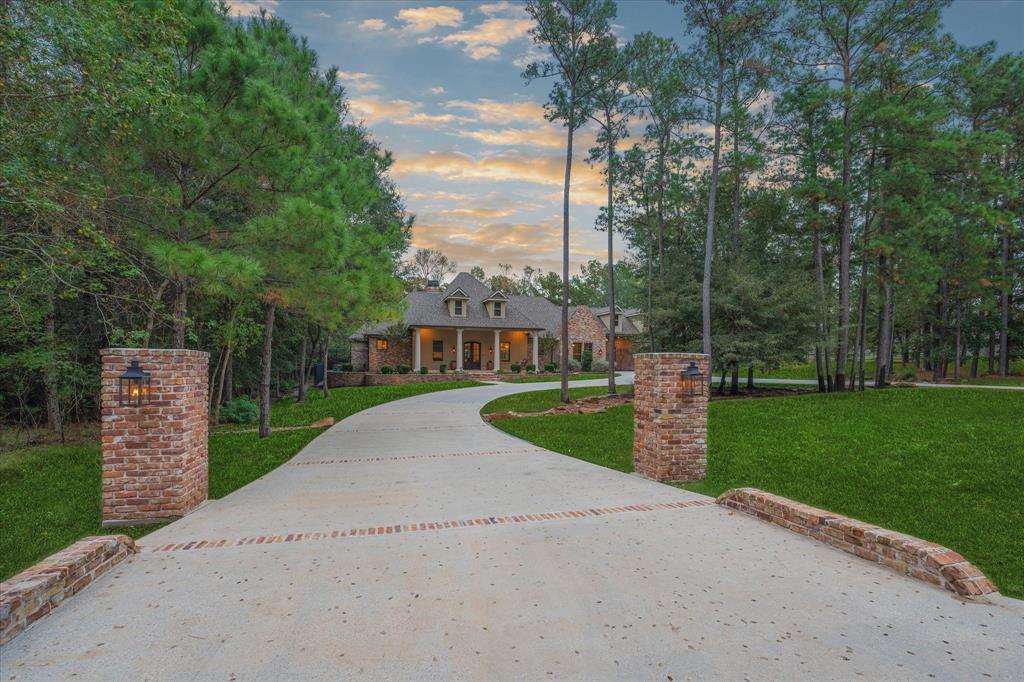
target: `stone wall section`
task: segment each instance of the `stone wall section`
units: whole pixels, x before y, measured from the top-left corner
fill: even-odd
[[[138,551],[132,539],[124,535],[86,537],[65,549],[0,584],[0,645],[5,644],[87,586],[115,565]]]
[[[974,598],[998,592],[995,585],[960,554],[943,546],[803,504],[754,488],[740,488],[727,491],[717,498],[717,503],[830,545],[840,550],[951,591],[963,597]]]
[[[200,351],[176,349],[104,349],[102,354],[101,422],[103,524],[110,526],[161,522],[181,517],[207,499],[208,479],[208,354]],[[150,401],[138,407],[118,404],[118,380],[132,360],[138,360],[143,370],[151,374]]]
[[[368,341],[364,340],[360,341],[353,341],[351,347],[351,363],[355,371],[364,371],[367,369],[369,360],[368,345]]]
[[[607,356],[607,328],[587,305],[582,305],[576,307],[569,320],[568,326],[570,343],[592,343],[593,360],[605,360]],[[569,351],[572,358],[572,348],[570,344]]]
[[[410,331],[409,338],[403,339],[388,338],[388,350],[376,350],[376,339],[382,337],[368,337],[368,353],[367,368],[369,372],[378,372],[382,366],[388,365],[394,369],[399,365],[403,364],[411,367],[412,361],[412,344]]]
[[[708,370],[708,356],[701,354],[679,353],[643,353],[634,356],[634,466],[637,474],[659,481],[694,481],[705,479],[707,458],[707,384],[703,381],[698,395],[690,396],[679,373],[694,361],[706,379]]]

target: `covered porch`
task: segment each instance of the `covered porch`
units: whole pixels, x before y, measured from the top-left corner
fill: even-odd
[[[431,372],[439,372],[442,365],[449,371],[477,371],[494,372],[509,369],[512,364],[537,366],[539,354],[538,338],[539,330],[490,329],[470,328],[414,327],[412,329],[412,365],[414,372],[425,366]]]

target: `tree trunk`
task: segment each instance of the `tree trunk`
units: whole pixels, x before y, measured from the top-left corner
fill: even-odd
[[[52,292],[48,297],[49,304],[45,318],[45,346],[50,356],[46,364],[43,377],[44,385],[48,427],[64,441],[64,423],[59,396],[58,346],[56,335],[56,314]]]
[[[955,360],[953,372],[953,378],[958,380],[960,377],[960,367],[962,359],[962,330],[960,310],[960,306],[958,304],[955,331]]]
[[[994,334],[990,332],[988,341],[987,364],[987,373],[990,374],[994,372],[995,338]]]
[[[880,303],[880,314],[876,352],[875,388],[880,388],[886,385],[891,369],[888,365],[888,359],[891,355],[889,345],[891,337],[890,330],[892,323],[891,310],[892,286],[888,273],[888,263],[887,258],[883,253],[879,258],[879,275],[881,279],[881,289],[882,299]]]
[[[747,384],[746,386],[748,390],[752,390],[755,388],[754,377],[754,366],[749,364],[747,372]]]
[[[977,378],[978,374],[978,369],[981,352],[981,344],[977,343],[973,351],[969,377],[972,379]]]
[[[824,388],[822,388],[822,380],[819,374],[819,389],[828,392],[832,391],[831,365],[829,355],[830,336],[828,325],[827,301],[824,280],[822,247],[820,230],[816,223],[814,230],[814,253],[815,267],[818,291],[818,353],[823,354],[824,362]]]
[[[857,371],[856,364],[858,358],[863,358],[863,345],[865,338],[867,298],[866,279],[867,281],[867,259],[865,253],[861,265],[861,279],[858,298],[858,317],[857,328],[855,338],[855,346],[851,364],[851,375],[849,385],[851,391],[856,388]]]
[[[708,356],[709,367],[712,361],[711,316],[711,282],[714,240],[714,228],[721,145],[721,116],[724,82],[724,62],[720,57],[719,64],[715,110],[713,154],[707,212],[704,266],[702,289],[702,331],[703,353]]]
[[[570,342],[568,330],[569,282],[569,228],[570,206],[570,186],[572,161],[575,106],[575,100],[572,96],[569,103],[570,109],[570,121],[567,127],[567,142],[563,194],[562,275],[561,336],[560,369],[560,398],[563,403],[569,403],[569,391],[568,382]]]
[[[147,317],[146,331],[141,344],[141,348],[148,348],[150,343],[155,325],[156,316],[164,293],[171,280],[165,279],[160,284],[152,300]]]
[[[270,392],[271,384],[272,340],[276,307],[276,303],[270,302],[265,305],[264,341],[261,362],[261,377],[259,406],[260,410],[259,435],[261,439],[270,436],[270,422],[271,400]]]
[[[298,368],[298,379],[297,402],[301,403],[305,400],[307,391],[306,386],[307,373],[306,372],[307,350],[308,339],[307,334],[307,330],[303,329]]]
[[[1012,286],[1011,280],[1012,274],[1009,267],[1010,248],[1009,231],[1003,233],[1001,244],[1001,261],[1003,277],[1003,283],[1001,289],[1000,304],[999,359],[999,375],[1005,377],[1009,375],[1009,344],[1008,340],[1009,328],[1010,293]]]
[[[815,348],[815,362],[817,375],[818,387],[819,392],[822,393],[826,392],[826,388],[823,371],[821,345],[816,343]],[[816,326],[819,330],[820,334],[820,327]]]
[[[233,400],[233,352],[228,361],[225,370],[225,385],[224,402],[229,402]]]
[[[616,339],[616,323],[617,319],[616,308],[613,250],[614,210],[613,194],[614,182],[614,141],[611,129],[611,118],[606,114],[607,150],[608,159],[607,176],[607,266],[608,298],[610,315],[609,320],[608,347],[608,395],[612,396],[616,395],[615,373]]]
[[[188,294],[188,282],[186,278],[182,277],[178,277],[175,281],[175,288],[176,292],[174,310],[173,333],[173,344],[176,349],[185,349],[185,319],[187,310]]]
[[[322,387],[323,395],[327,399],[330,395],[330,388],[328,382],[328,364],[329,354],[330,332],[326,331],[325,330],[324,337],[322,358],[323,372],[323,383]]]
[[[232,349],[229,345],[221,370],[220,377],[213,414],[213,418],[211,421],[215,424],[219,422],[219,413],[224,402],[225,386],[227,378],[230,374],[230,369],[232,362]]]
[[[844,101],[842,118],[843,138],[842,161],[842,179],[843,197],[841,205],[840,226],[839,293],[840,318],[839,341],[837,352],[835,389],[841,391],[844,387],[844,375],[847,359],[849,340],[850,308],[850,256],[851,220],[850,193],[852,181],[852,149],[850,111],[850,102]],[[848,56],[844,56],[844,90],[848,91],[852,80]]]
[[[738,361],[731,362],[731,376],[730,395],[738,395],[739,391],[739,366]]]

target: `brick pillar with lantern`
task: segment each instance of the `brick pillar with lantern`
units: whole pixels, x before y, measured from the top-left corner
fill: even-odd
[[[118,526],[165,522],[183,516],[207,499],[208,471],[208,353],[194,350],[114,348],[102,350],[101,408],[102,478],[102,521],[104,526]]]
[[[659,481],[688,481],[703,480],[706,474],[707,446],[708,355],[685,353],[644,353],[635,355],[634,394],[634,466],[637,474]]]

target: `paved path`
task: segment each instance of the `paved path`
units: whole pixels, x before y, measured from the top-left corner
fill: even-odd
[[[0,652],[2,679],[296,679],[578,679],[679,680],[695,678],[740,679],[1008,679],[1024,670],[1024,603],[1000,598],[990,605],[960,603],[948,593],[711,504],[711,499],[541,450],[486,425],[476,416],[482,403],[501,394],[544,387],[533,384],[491,386],[430,394],[380,406],[348,418],[314,440],[291,463],[143,539],[144,552],[115,569]]]
[[[950,384],[923,382],[918,382],[910,385],[920,388],[968,388],[1024,391],[1024,385],[971,384]],[[755,378],[755,384],[807,385],[817,386],[817,380],[799,379]],[[874,388],[869,383],[867,388]],[[741,383],[745,384],[745,378]]]

